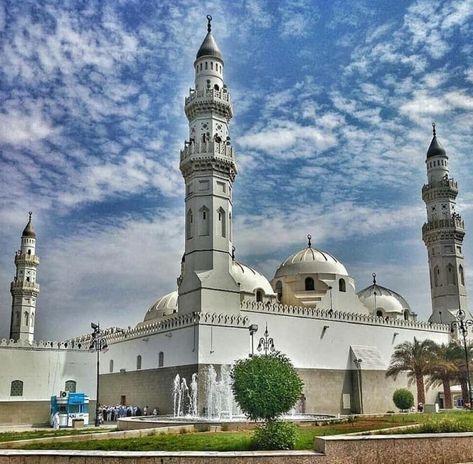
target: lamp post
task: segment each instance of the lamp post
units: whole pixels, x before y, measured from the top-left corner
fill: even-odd
[[[356,356],[353,360],[358,371],[358,382],[359,398],[360,410],[360,414],[363,414],[363,401],[362,386],[361,367],[362,359],[360,358],[356,358]]]
[[[457,314],[455,320],[451,324],[451,332],[454,333],[455,329],[461,332],[463,339],[463,343],[465,359],[466,366],[467,380],[468,394],[469,406],[471,409],[473,403],[472,398],[471,382],[470,378],[469,365],[469,357],[468,353],[467,340],[468,328],[473,325],[473,320],[469,319],[466,319],[466,313],[460,308]]]
[[[269,335],[267,324],[266,325],[266,330],[265,328],[264,336],[260,338],[259,343],[257,349],[260,353],[263,349],[264,350],[264,354],[267,355],[269,350],[270,353],[274,351],[275,351],[275,347],[273,338],[270,338]]]
[[[100,382],[99,378],[100,358],[100,351],[107,349],[107,341],[100,329],[99,323],[96,324],[92,322],[91,327],[93,331],[92,334],[92,340],[89,349],[96,352],[96,401],[95,422],[95,426],[98,427],[100,426],[99,413],[99,388]]]
[[[249,327],[249,331],[251,338],[251,352],[250,357],[254,356],[254,335],[257,331],[258,329],[258,325],[256,324],[251,324]]]

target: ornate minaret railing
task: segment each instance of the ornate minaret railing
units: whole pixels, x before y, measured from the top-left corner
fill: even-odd
[[[185,249],[181,269],[181,275],[178,280],[179,296],[178,304],[180,313],[199,311],[210,308],[222,310],[233,313],[239,312],[239,288],[232,275],[232,189],[237,170],[234,151],[231,145],[229,133],[229,122],[233,115],[230,95],[223,78],[224,64],[223,57],[211,32],[211,17],[208,16],[207,34],[198,52],[194,63],[195,77],[195,88],[190,90],[189,96],[185,100],[185,112],[189,122],[189,137],[180,153],[180,169],[185,181],[186,188],[185,207]]]
[[[428,182],[422,189],[422,197],[426,205],[427,213],[427,221],[422,228],[422,236],[428,252],[432,306],[431,322],[442,323],[449,323],[454,320],[455,314],[460,308],[468,312],[463,247],[463,239],[465,234],[464,223],[456,209],[456,199],[458,192],[457,182],[449,177],[448,157],[445,150],[437,140],[435,124],[433,124],[433,137],[427,153],[426,162]]]
[[[39,260],[35,253],[36,243],[36,235],[32,225],[31,218],[32,214],[30,211],[29,216],[29,220],[22,234],[21,241],[21,247],[15,256],[16,274],[11,284],[10,289],[12,297],[12,308],[10,330],[10,338],[16,340],[21,340],[32,342],[34,338],[36,307],[36,302],[40,289],[39,285],[36,280]]]

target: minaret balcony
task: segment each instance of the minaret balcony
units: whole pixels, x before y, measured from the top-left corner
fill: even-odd
[[[181,162],[191,157],[198,158],[225,158],[234,161],[234,154],[233,147],[226,142],[222,141],[223,142],[196,142],[186,143],[184,148],[180,153],[180,158]]]
[[[454,229],[464,231],[464,222],[459,215],[457,215],[449,219],[442,219],[430,221],[423,224],[422,231],[423,235],[431,231],[435,231],[443,229]]]
[[[10,285],[11,290],[15,290],[22,289],[33,291],[39,293],[40,289],[40,285],[39,284],[35,282],[30,282],[21,280],[17,280],[12,282],[11,283],[11,287]]]
[[[15,256],[15,265],[39,265],[40,261],[39,257],[35,255],[33,255],[17,253]]]
[[[439,181],[426,184],[422,187],[422,197],[424,201],[434,193],[434,191],[442,196],[443,192],[445,194],[443,196],[450,196],[454,198],[458,195],[458,187],[457,182],[452,179],[445,178]]]
[[[231,98],[229,92],[225,90],[217,90],[213,89],[197,90],[190,89],[189,95],[185,100],[185,110],[186,116],[190,119],[194,118],[198,113],[202,112],[215,111],[222,114],[230,120],[233,116],[233,112],[231,102]]]

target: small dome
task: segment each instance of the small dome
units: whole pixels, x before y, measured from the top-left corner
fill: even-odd
[[[215,57],[223,61],[223,57],[221,52],[211,32],[209,31],[206,36],[197,53],[196,58],[197,59],[204,56],[210,56]]]
[[[446,151],[440,144],[437,139],[436,135],[433,136],[433,137],[430,145],[427,152],[427,158],[430,158],[436,156],[441,156],[446,157]]]
[[[289,275],[304,274],[317,274],[324,273],[348,276],[348,273],[344,265],[333,256],[327,252],[310,247],[308,247],[288,257],[280,266],[277,270],[274,278],[278,278]]]
[[[233,261],[232,270],[233,276],[238,283],[240,283],[240,292],[253,293],[258,289],[262,289],[265,295],[274,295],[274,292],[268,280],[264,276],[253,269],[236,261]]]
[[[410,307],[406,300],[400,295],[398,293],[377,284],[374,284],[358,292],[358,296],[362,304],[363,304],[369,309],[372,314],[376,314],[376,310],[382,310],[387,314],[404,314],[405,310],[407,310],[411,313]]]
[[[177,290],[160,297],[146,312],[143,323],[150,322],[153,320],[161,318],[165,316],[171,315],[178,310],[177,302],[178,294]]]
[[[36,236],[31,220],[31,214],[30,212],[29,220],[22,234],[22,237],[36,238]]]

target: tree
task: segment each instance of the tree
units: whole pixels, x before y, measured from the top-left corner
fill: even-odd
[[[409,390],[402,388],[403,389],[398,389],[394,392],[393,397],[393,401],[397,408],[401,410],[409,410],[414,404],[414,399],[413,395]]]
[[[464,347],[457,342],[452,342],[454,353],[454,362],[457,368],[457,372],[455,376],[454,380],[460,384],[462,392],[463,403],[466,404],[470,402],[468,391],[467,371],[466,366]],[[469,352],[468,357],[471,361],[473,354],[473,344],[469,344],[467,348]],[[473,367],[470,362],[470,373]]]
[[[408,385],[411,385],[415,380],[417,389],[417,402],[425,403],[425,395],[424,376],[428,374],[432,358],[432,353],[434,349],[435,343],[429,340],[418,341],[414,336],[414,341],[410,342],[406,341],[396,346],[390,364],[386,373],[386,377],[393,377],[395,380],[401,372],[406,372],[408,379]]]
[[[445,409],[452,409],[451,381],[458,378],[459,367],[456,363],[458,360],[458,346],[455,342],[451,342],[448,344],[434,344],[433,348],[431,364],[429,371],[429,377],[427,383],[427,388],[443,385],[444,397],[445,402],[444,405]]]
[[[244,413],[252,420],[264,420],[264,425],[257,428],[253,437],[253,446],[258,449],[291,449],[295,447],[297,435],[294,424],[280,421],[276,419],[291,409],[301,397],[303,384],[296,371],[287,357],[279,353],[275,353],[267,355],[255,356],[248,359],[237,360],[230,374],[233,380],[232,388],[235,399]]]
[[[233,367],[231,374],[233,381],[232,387],[235,399],[244,413],[252,420],[261,420],[270,421],[275,419],[290,410],[300,398],[302,393],[303,383],[289,359],[284,354],[277,353],[266,355],[256,356],[246,359],[238,360]]]

